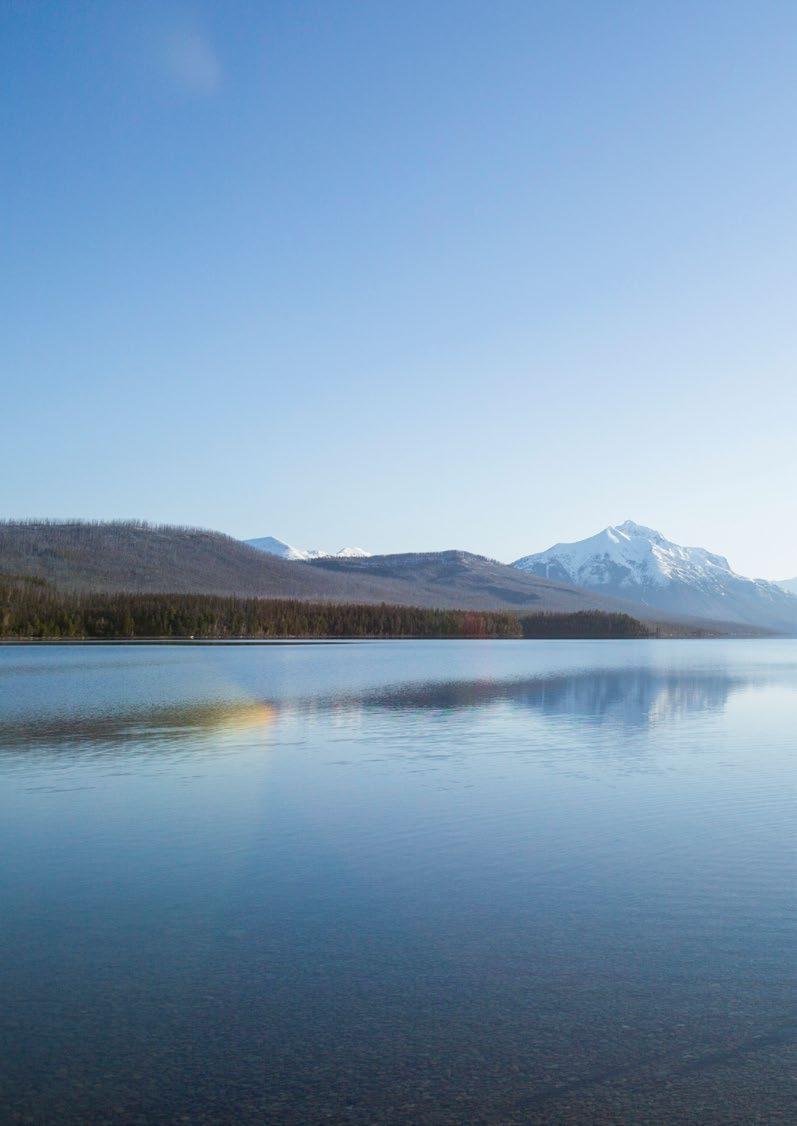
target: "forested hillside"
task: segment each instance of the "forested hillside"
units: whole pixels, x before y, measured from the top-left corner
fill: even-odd
[[[703,631],[722,635],[746,631],[722,622],[683,621],[644,607],[539,577],[472,553],[455,551],[378,556],[365,559],[325,559],[310,563],[285,561],[219,533],[199,529],[131,523],[39,522],[0,522],[0,583],[15,575],[43,584],[49,595],[145,594],[175,596],[204,595],[236,598],[240,603],[249,599],[288,600],[363,606],[381,606],[506,613],[516,618],[553,614],[569,620],[573,614],[601,611],[621,622],[626,617],[639,620],[656,635],[694,636]],[[554,626],[550,617],[543,628],[549,637]],[[578,618],[579,630],[587,627],[588,618]],[[178,600],[182,612],[188,604],[185,599]],[[593,620],[603,624],[610,619],[602,616]]]
[[[284,560],[214,531],[133,522],[101,523],[36,521],[0,523],[0,574],[15,574],[42,578],[58,589],[75,591],[174,592],[369,603],[519,612],[537,610],[571,611],[593,609],[634,612],[633,608],[611,599],[531,575],[484,557],[460,551],[382,556],[364,560],[335,558],[311,563]]]
[[[652,631],[629,616],[595,612],[519,616],[505,612],[435,609],[390,605],[320,603],[183,594],[100,593],[58,592],[41,579],[9,578],[0,580],[0,636],[9,639],[103,639],[170,638],[174,639],[365,638],[532,638],[649,637]]]

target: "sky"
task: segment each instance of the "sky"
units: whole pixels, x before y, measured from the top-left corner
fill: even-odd
[[[720,551],[743,573],[778,579],[797,575],[797,335],[797,5],[756,0],[620,2],[421,0],[219,0],[213,3],[9,0],[0,7],[0,404],[0,514],[10,517],[140,518],[215,528],[243,538],[270,534],[307,548],[358,545],[375,552],[464,548],[507,561],[631,518],[683,543]]]

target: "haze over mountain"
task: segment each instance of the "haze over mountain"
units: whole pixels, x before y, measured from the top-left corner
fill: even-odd
[[[256,549],[290,561],[305,561],[332,556],[343,558],[364,558],[371,554],[360,547],[344,547],[335,552],[331,552],[318,549],[305,549],[296,547],[271,536],[266,536],[243,541]]]
[[[428,607],[529,611],[603,609],[632,613],[640,608],[603,595],[523,573],[510,566],[466,552],[455,551],[374,557],[324,557],[308,562],[285,559],[214,531],[130,522],[93,523],[87,522],[0,522],[0,575],[41,578],[61,589],[82,591],[187,592],[370,603],[381,602]]]
[[[374,556],[324,556],[308,560],[283,558],[220,533],[199,529],[128,522],[93,523],[36,521],[0,523],[0,576],[40,578],[63,590],[198,593],[470,609],[569,612],[586,609],[623,612],[648,622],[702,626],[721,632],[768,630],[797,633],[797,599],[771,584],[735,576],[723,558],[701,550],[678,548],[651,531],[629,523],[578,545],[565,545],[509,565],[461,550]],[[564,580],[572,572],[579,582]]]
[[[509,565],[465,551],[451,550],[439,552],[402,553],[379,556],[355,557],[328,556],[311,561],[307,566],[314,571],[345,578],[363,591],[385,590],[392,601],[428,606],[459,606],[467,608],[576,611],[584,609],[598,609],[633,614],[643,609],[624,600],[577,588],[572,585],[524,574]]]
[[[760,625],[778,629],[794,629],[797,625],[797,599],[776,583],[742,576],[733,571],[727,559],[703,548],[685,547],[667,540],[660,532],[629,520],[617,526],[610,526],[593,536],[573,543],[559,543],[544,551],[525,556],[515,561],[513,566],[525,572],[632,601],[670,613]]]
[[[782,589],[794,595],[797,595],[797,577],[779,581],[775,584]]]

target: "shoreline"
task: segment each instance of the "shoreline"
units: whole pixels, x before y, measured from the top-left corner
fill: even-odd
[[[535,637],[531,638],[429,637],[418,636],[372,637],[355,636],[349,637],[225,638],[185,638],[163,637],[135,638],[0,638],[0,647],[32,646],[37,647],[62,646],[78,647],[159,646],[194,647],[216,646],[239,647],[249,646],[274,647],[298,645],[349,645],[355,643],[436,642],[442,641],[520,643],[536,642],[581,643],[588,641],[599,643],[614,642],[731,641],[752,641],[795,640],[795,636],[764,634],[727,634],[698,636],[654,636],[630,638],[602,637]]]

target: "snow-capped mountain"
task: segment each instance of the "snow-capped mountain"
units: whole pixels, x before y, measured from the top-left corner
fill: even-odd
[[[797,578],[778,581],[776,585],[782,589],[792,594],[797,595]]]
[[[734,572],[726,558],[702,548],[683,547],[668,540],[659,532],[627,520],[576,543],[559,543],[545,551],[518,559],[513,566],[540,576],[631,600],[672,613],[766,626],[775,629],[794,629],[797,625],[797,599],[775,583],[743,577]]]
[[[293,561],[305,560],[309,557],[309,553],[302,549],[290,545],[271,536],[268,536],[245,541],[251,546],[266,553],[278,556],[285,559]]]
[[[304,549],[296,547],[270,536],[267,536],[244,541],[254,548],[290,561],[309,561],[315,559],[332,557],[349,558],[365,558],[370,557],[370,553],[358,547],[344,547],[335,552],[312,549]]]

